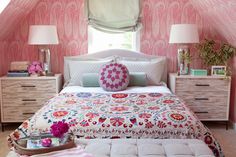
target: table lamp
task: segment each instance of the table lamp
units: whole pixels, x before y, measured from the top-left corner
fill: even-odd
[[[189,67],[190,53],[189,44],[195,43],[199,43],[198,27],[194,24],[175,24],[171,26],[170,34],[169,43],[174,44],[178,44],[178,54],[177,58],[178,70],[178,74],[182,75],[186,75],[189,74]]]
[[[43,63],[43,68],[46,73],[46,75],[53,75],[52,71],[51,70],[51,60],[50,51],[48,47],[48,45],[55,45],[59,43],[58,38],[57,29],[55,25],[31,25],[29,29],[28,44],[31,45],[38,45],[39,51],[39,61]]]

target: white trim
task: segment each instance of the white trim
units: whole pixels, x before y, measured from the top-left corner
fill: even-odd
[[[133,41],[133,46],[134,44],[133,49],[133,51],[137,51],[140,52],[140,30],[139,30],[135,32],[133,32],[133,39],[136,39],[134,40]]]

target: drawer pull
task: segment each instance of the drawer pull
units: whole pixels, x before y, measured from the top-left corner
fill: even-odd
[[[24,113],[21,114],[25,115],[33,115],[35,113],[31,112],[33,113],[30,112],[26,113],[28,112]]]
[[[195,84],[195,86],[211,86],[208,84]]]
[[[33,88],[37,86],[34,85],[21,85],[22,88]]]
[[[199,112],[195,112],[193,113],[199,114],[210,113],[206,111],[201,111]]]
[[[36,99],[23,99],[21,100],[25,102],[26,101],[34,101],[35,103]]]
[[[209,100],[209,98],[195,98],[195,100]]]

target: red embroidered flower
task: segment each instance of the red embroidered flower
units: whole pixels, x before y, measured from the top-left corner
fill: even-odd
[[[128,111],[129,108],[127,107],[122,106],[118,106],[116,107],[112,107],[111,110],[114,111],[118,111],[119,112],[124,111]]]
[[[28,128],[28,122],[26,121],[22,123],[22,127],[25,129]]]
[[[168,126],[162,121],[159,121],[158,120],[157,125],[159,128],[164,128]]]
[[[164,100],[163,103],[170,104],[175,102],[172,100]]]
[[[114,126],[121,126],[124,122],[124,118],[116,117],[115,118],[111,118],[110,121],[110,123]]]
[[[94,113],[90,112],[86,114],[86,117],[90,117],[88,118],[92,119],[96,117],[100,115],[98,113]]]
[[[143,113],[139,114],[139,117],[142,118],[147,119],[145,118],[150,118],[151,116],[151,114],[146,113]]]
[[[67,115],[69,113],[66,111],[57,111],[53,113],[53,116],[57,118],[63,117]]]
[[[20,133],[17,131],[16,130],[13,134],[13,135],[15,139],[19,139],[20,137]]]
[[[87,120],[82,120],[84,121],[80,122],[80,124],[82,127],[86,127],[89,126],[89,122],[88,124]]]
[[[170,115],[170,117],[176,120],[180,121],[184,119],[184,116],[178,113],[174,113]]]
[[[127,94],[119,93],[117,94],[112,94],[112,97],[115,98],[119,99],[120,98],[125,98],[129,95]]]
[[[145,126],[145,128],[152,128],[154,126],[151,122],[147,122]]]

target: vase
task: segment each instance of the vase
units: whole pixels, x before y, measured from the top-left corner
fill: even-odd
[[[185,56],[189,55],[189,51],[185,49],[179,49],[178,52],[178,73],[181,75],[188,75],[189,73],[189,68],[190,64],[189,63],[184,56]]]

